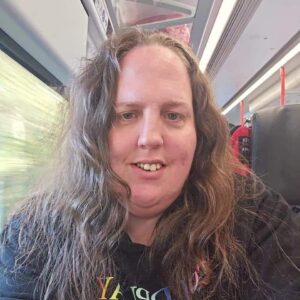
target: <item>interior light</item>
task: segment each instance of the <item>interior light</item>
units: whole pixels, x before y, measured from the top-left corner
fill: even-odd
[[[205,71],[211,57],[222,34],[235,5],[237,1],[238,0],[223,0],[216,19],[212,30],[209,37],[199,64],[200,69],[203,73]]]
[[[294,57],[299,53],[300,53],[300,42],[293,48],[283,57],[268,70],[255,82],[245,91],[239,96],[226,108],[222,111],[223,116],[224,115],[226,114],[233,108],[248,96],[262,84],[276,72],[290,60]]]

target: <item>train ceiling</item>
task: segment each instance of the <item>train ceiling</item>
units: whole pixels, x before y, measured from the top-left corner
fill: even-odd
[[[203,57],[203,53],[223,2],[231,2],[235,4],[226,26],[207,65],[206,70],[212,80],[218,105],[224,107],[249,84],[255,74],[290,44],[293,39],[300,42],[300,0],[294,0],[213,0],[184,0],[180,1],[168,0],[96,0],[94,4],[92,0],[73,1],[65,0],[42,1],[38,0],[27,0],[25,5],[23,1],[15,0],[1,0],[0,5],[0,22],[1,28],[61,81],[65,84],[69,84],[72,75],[80,65],[80,59],[87,54],[87,40],[97,47],[105,37],[106,33],[113,30],[118,31],[121,27],[136,25],[151,29],[168,29],[172,31],[174,26],[183,30],[182,36],[189,41],[199,57]],[[299,67],[299,54],[288,65],[288,70],[292,72]],[[299,83],[294,83],[293,94],[298,95]],[[276,75],[263,85],[270,86],[270,82],[276,81]],[[254,93],[249,96],[249,102],[259,95]]]

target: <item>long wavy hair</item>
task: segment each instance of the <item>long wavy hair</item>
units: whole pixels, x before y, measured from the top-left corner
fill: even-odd
[[[98,299],[101,293],[97,278],[103,274],[117,276],[117,270],[112,254],[116,250],[128,219],[128,201],[130,201],[130,187],[111,169],[108,141],[108,134],[114,120],[114,102],[120,65],[123,57],[133,48],[150,45],[159,45],[172,50],[183,60],[189,74],[192,90],[197,142],[192,168],[180,196],[162,215],[156,226],[154,241],[150,248],[149,259],[161,266],[163,280],[177,299],[193,299],[200,288],[203,295],[208,299],[215,296],[218,289],[226,282],[227,292],[235,289],[238,284],[238,268],[240,259],[246,262],[245,251],[234,235],[237,202],[245,193],[244,186],[235,174],[235,166],[228,142],[229,135],[227,122],[214,103],[206,77],[200,72],[197,59],[188,46],[162,33],[130,29],[105,40],[97,56],[85,62],[82,72],[77,76],[70,90],[68,110],[63,132],[56,153],[55,162],[36,191],[16,214],[20,220],[19,246],[21,250],[19,260],[20,264],[33,264],[38,262],[43,267],[38,279],[37,291],[41,292],[45,299],[80,299],[85,300]],[[201,276],[196,283],[192,278],[196,268]]]

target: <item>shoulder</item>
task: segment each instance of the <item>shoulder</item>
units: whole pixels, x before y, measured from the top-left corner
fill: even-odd
[[[38,263],[27,261],[27,256],[19,241],[21,217],[14,217],[4,228],[0,237],[0,299],[35,299],[34,292],[38,276]]]
[[[300,299],[300,226],[299,222],[300,218],[291,208],[281,195],[267,188],[260,195],[255,198],[241,201],[236,226],[236,235],[243,243],[246,249],[250,262],[255,268],[261,280],[277,295],[274,299]]]
[[[278,235],[288,230],[289,234],[299,234],[299,216],[293,211],[291,207],[280,194],[277,193],[266,187],[265,190],[253,198],[241,200],[238,204],[237,217],[237,228],[238,235],[242,235],[240,228],[244,229],[248,228],[251,232],[248,232],[255,238],[258,243],[262,243],[271,235],[275,233]]]

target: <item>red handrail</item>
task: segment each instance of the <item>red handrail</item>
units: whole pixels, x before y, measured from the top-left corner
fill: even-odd
[[[286,75],[285,72],[285,68],[283,65],[280,69],[280,72],[281,86],[280,103],[281,106],[284,106],[285,104],[285,79]]]
[[[245,121],[244,118],[244,101],[243,99],[240,103],[240,125],[243,125]]]

